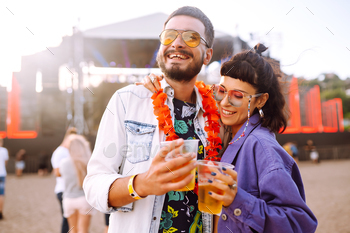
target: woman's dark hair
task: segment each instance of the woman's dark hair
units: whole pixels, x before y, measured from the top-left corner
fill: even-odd
[[[214,36],[214,31],[213,26],[209,18],[199,9],[195,7],[188,6],[184,6],[184,7],[179,8],[176,10],[171,14],[169,16],[165,22],[164,24],[164,28],[170,19],[176,16],[181,15],[190,16],[199,20],[204,24],[205,28],[205,38],[209,46],[211,47],[213,46]]]
[[[281,76],[279,68],[273,64],[272,59],[265,58],[260,55],[268,48],[262,44],[258,44],[254,47],[254,51],[244,51],[235,55],[221,66],[221,76],[228,76],[251,84],[257,91],[257,93],[268,93],[269,97],[262,109],[265,116],[261,118],[262,126],[269,128],[272,132],[283,132],[287,125],[287,118],[285,114],[285,99],[282,93],[282,89],[279,80]],[[253,113],[254,114],[258,112],[257,108]]]

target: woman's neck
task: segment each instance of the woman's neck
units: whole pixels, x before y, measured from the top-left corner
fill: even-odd
[[[231,127],[232,129],[232,139],[233,139],[239,130],[243,125],[243,124],[239,125],[235,125]]]

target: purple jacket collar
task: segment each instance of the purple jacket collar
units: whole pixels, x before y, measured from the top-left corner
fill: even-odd
[[[228,146],[225,152],[222,157],[221,162],[224,162],[232,164],[232,163],[236,157],[240,149],[249,135],[257,126],[261,125],[260,117],[257,113],[250,117],[250,119],[249,123],[245,132],[245,136],[241,137],[239,140]],[[236,140],[242,133],[245,127],[246,123],[246,121],[239,130],[231,141],[231,142]]]

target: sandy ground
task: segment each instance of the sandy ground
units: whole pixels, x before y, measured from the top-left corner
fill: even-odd
[[[323,161],[319,164],[313,164],[309,162],[301,162],[299,165],[303,180],[306,192],[306,202],[315,215],[318,220],[318,227],[315,233],[350,233],[349,220],[350,222],[350,160],[334,160],[330,161]]]
[[[59,204],[53,191],[55,183],[55,178],[51,175],[44,177],[40,177],[34,174],[30,175],[26,174],[22,177],[18,178],[13,175],[7,176],[6,189],[6,195],[4,211],[4,215],[5,219],[0,220],[0,233],[60,233],[60,215]],[[323,161],[319,164],[313,164],[309,162],[300,162],[299,165],[302,175],[306,192],[307,203],[316,216],[319,222],[316,233],[350,233],[349,221],[350,217],[350,160],[339,160],[337,161]],[[90,233],[103,233],[104,227],[104,214],[97,212],[92,218],[90,229]]]

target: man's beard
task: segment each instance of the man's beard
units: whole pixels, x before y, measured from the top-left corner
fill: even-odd
[[[164,58],[170,53],[174,52],[176,51],[172,51],[168,50],[170,51],[165,52],[163,57],[162,57],[158,51],[157,57],[157,61],[159,66],[161,70],[164,74],[167,77],[175,81],[182,82],[190,82],[200,71],[202,67],[204,59],[204,53],[201,59],[194,60],[194,63],[189,65],[185,70],[180,69],[179,65],[177,64],[173,64],[172,63],[171,68],[167,69],[165,65]],[[186,51],[177,51],[175,52],[180,52],[184,54],[193,58],[193,54],[189,53]]]

